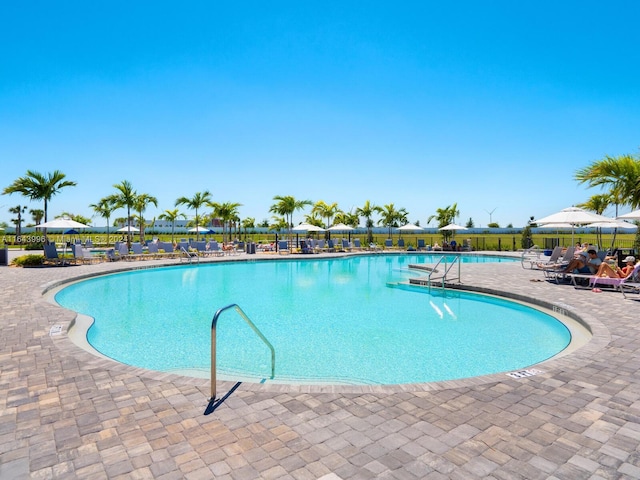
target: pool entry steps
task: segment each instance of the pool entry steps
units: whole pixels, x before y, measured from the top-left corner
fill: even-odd
[[[253,322],[249,318],[239,305],[235,304],[231,304],[219,309],[215,314],[212,320],[211,331],[211,391],[210,406],[216,401],[216,330],[217,322],[221,314],[226,311],[233,308],[244,320],[265,344],[270,349],[271,355],[271,374],[270,378],[273,379],[275,375],[275,349]]]
[[[427,272],[427,276],[414,278],[409,279],[409,283],[413,285],[428,286],[440,286],[445,289],[446,284],[456,280],[460,284],[460,256],[455,256],[451,257],[443,256],[437,262],[434,266],[428,266],[421,264],[409,264],[409,268]],[[440,274],[439,266],[442,270],[442,274]],[[458,270],[453,270],[456,265]]]

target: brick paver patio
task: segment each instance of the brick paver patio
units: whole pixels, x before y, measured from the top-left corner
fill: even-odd
[[[396,479],[457,479],[640,478],[640,302],[609,292],[597,293],[568,286],[529,281],[544,278],[540,272],[521,269],[520,264],[463,264],[462,284],[487,291],[498,291],[556,307],[583,319],[592,329],[595,337],[578,351],[535,367],[543,373],[518,379],[501,374],[455,382],[402,386],[372,387],[290,386],[241,384],[212,415],[203,415],[209,392],[208,381],[146,371],[94,357],[71,342],[65,331],[75,314],[58,307],[45,298],[42,292],[63,280],[133,266],[149,266],[158,262],[139,262],[28,269],[0,267],[0,479],[52,478],[129,479],[313,479],[334,480],[383,478]],[[225,393],[235,384],[220,381],[217,392]],[[63,325],[62,334],[50,335],[52,326]]]

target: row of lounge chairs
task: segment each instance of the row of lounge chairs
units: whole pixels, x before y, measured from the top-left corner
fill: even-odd
[[[574,247],[569,247],[563,252],[563,247],[556,247],[546,261],[539,261],[534,263],[533,257],[531,256],[525,260],[525,256],[523,253],[523,267],[525,267],[525,262],[529,262],[532,269],[538,269],[542,270],[547,280],[556,282],[567,281],[577,288],[581,284],[587,285],[590,288],[597,289],[598,285],[602,286],[606,285],[621,292],[625,298],[628,291],[640,291],[640,261],[637,262],[631,273],[624,278],[618,278],[604,277],[592,274],[565,272],[567,266],[573,258],[575,250]],[[607,252],[598,250],[597,255],[603,262],[607,256]]]

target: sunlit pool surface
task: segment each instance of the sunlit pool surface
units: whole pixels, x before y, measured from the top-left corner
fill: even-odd
[[[571,334],[561,322],[542,312],[507,300],[459,291],[426,290],[397,284],[425,273],[408,269],[408,264],[433,264],[439,256],[409,255],[364,255],[345,258],[236,262],[139,270],[94,278],[66,287],[55,296],[58,304],[96,319],[88,334],[88,342],[101,353],[126,364],[159,371],[188,371],[205,377],[210,367],[210,332],[212,316],[220,307],[238,303],[274,347],[276,354],[275,379],[268,379],[271,367],[269,350],[233,309],[221,314],[217,330],[218,377],[223,378],[286,383],[365,384],[397,384],[458,379],[525,368],[554,356],[568,345]],[[495,262],[513,260],[487,257],[469,257],[465,261]]]

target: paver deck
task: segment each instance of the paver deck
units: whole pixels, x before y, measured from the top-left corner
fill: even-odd
[[[210,387],[207,381],[141,370],[92,356],[72,343],[64,332],[76,315],[47,301],[42,292],[65,279],[123,268],[122,263],[34,269],[0,268],[0,479],[52,478],[167,479],[313,479],[334,480],[383,478],[396,479],[455,479],[640,478],[640,301],[623,299],[619,293],[576,290],[571,286],[529,281],[543,278],[542,273],[522,269],[519,263],[463,264],[462,281],[465,286],[546,302],[588,322],[595,337],[578,351],[535,367],[543,373],[518,379],[501,374],[454,382],[388,387],[343,387],[254,385],[243,383],[211,415],[204,415]],[[220,382],[218,392],[227,392],[234,383]],[[49,335],[54,325],[64,326],[61,334]],[[149,266],[155,262],[137,262]]]

